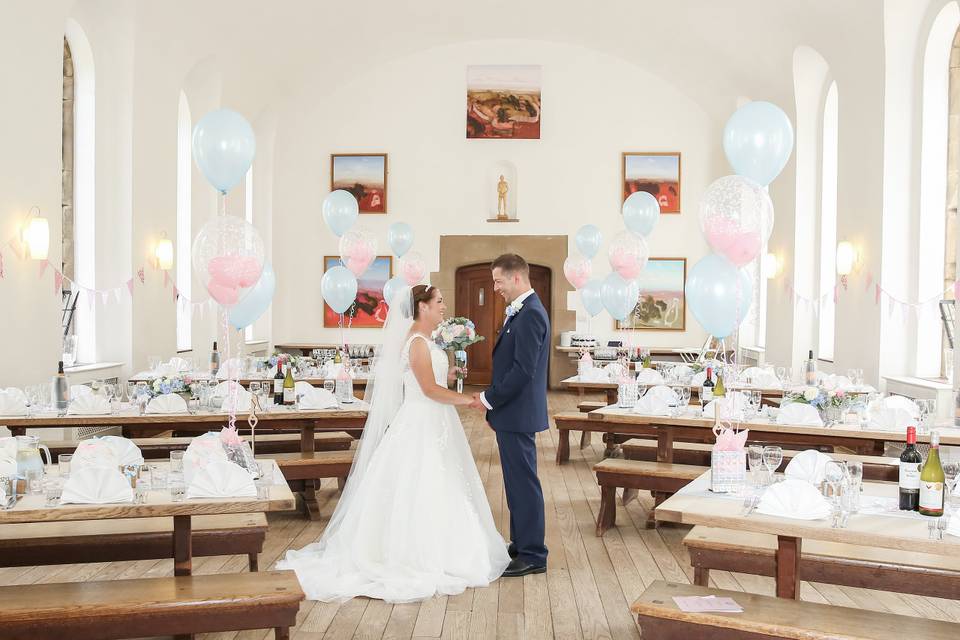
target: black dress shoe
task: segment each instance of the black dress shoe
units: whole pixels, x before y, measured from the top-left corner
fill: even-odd
[[[511,560],[516,558],[518,556],[518,552],[514,544],[510,543],[507,547],[507,552]]]
[[[527,562],[518,558],[511,561],[503,573],[501,577],[518,577],[530,574],[546,573],[546,566],[539,566],[527,563]]]

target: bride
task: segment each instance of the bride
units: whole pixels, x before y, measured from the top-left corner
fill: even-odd
[[[447,310],[439,289],[419,284],[394,296],[384,329],[384,341],[375,370],[373,390],[366,392],[371,406],[345,489],[320,541],[286,555],[276,567],[294,570],[308,599],[340,602],[359,595],[399,603],[462,593],[466,588],[485,586],[500,577],[510,560],[504,540],[496,529],[473,456],[454,405],[468,406],[473,398],[447,389],[448,358],[429,338]]]

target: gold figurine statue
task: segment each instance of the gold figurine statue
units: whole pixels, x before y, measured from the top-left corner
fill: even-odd
[[[508,219],[506,197],[509,187],[503,175],[500,175],[497,187],[498,201],[498,212],[497,216],[499,220],[504,220]]]

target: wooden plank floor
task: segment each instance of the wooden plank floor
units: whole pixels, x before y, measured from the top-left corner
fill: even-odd
[[[643,529],[643,524],[653,501],[645,495],[625,508],[618,505],[618,526],[599,539],[593,534],[600,495],[591,472],[592,464],[601,458],[602,446],[597,439],[588,449],[573,448],[570,463],[559,468],[554,462],[556,438],[552,430],[538,435],[539,470],[545,494],[549,560],[548,573],[500,581],[482,589],[472,589],[461,595],[396,606],[360,598],[341,604],[304,602],[292,637],[301,640],[342,639],[460,638],[464,639],[641,638],[627,607],[651,581],[663,578],[689,583],[693,576],[682,543],[687,528]],[[804,600],[960,622],[960,601],[897,594],[821,584],[802,583],[801,593]],[[0,569],[0,585],[129,578],[172,575],[172,560]],[[508,531],[502,476],[494,436],[477,412],[460,411],[500,531]],[[260,565],[268,568],[289,548],[299,548],[317,539],[325,522],[310,522],[293,513],[270,516],[270,527]],[[713,570],[711,583],[720,588],[774,595],[773,579]],[[197,574],[245,572],[246,557],[199,558],[193,563]],[[550,394],[550,413],[575,410],[578,397],[558,392]],[[255,639],[272,638],[272,632],[261,630],[240,633],[210,634],[203,638]],[[330,483],[320,493],[327,518],[335,507],[337,494]]]

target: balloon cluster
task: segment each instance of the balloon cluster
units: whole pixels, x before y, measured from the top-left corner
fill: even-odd
[[[371,232],[361,227],[354,228],[359,212],[358,202],[351,192],[336,189],[324,199],[322,206],[322,216],[329,229],[339,238],[340,264],[326,271],[321,281],[321,293],[325,302],[338,314],[344,314],[356,300],[358,288],[358,279],[373,263],[377,255],[378,240]],[[413,228],[408,223],[398,222],[390,225],[387,234],[388,245],[400,261],[400,274],[387,281],[383,288],[384,299],[388,304],[404,285],[412,286],[422,281],[426,274],[425,260],[418,252],[410,252],[415,236]]]
[[[758,258],[772,231],[774,220],[773,205],[765,187],[780,174],[788,161],[793,148],[793,129],[788,117],[779,107],[767,102],[751,102],[738,109],[726,124],[723,136],[723,145],[726,156],[736,174],[720,178],[708,186],[700,205],[699,218],[701,230],[713,252],[693,266],[686,282],[686,296],[692,312],[701,325],[714,337],[722,339],[732,334],[742,322],[753,301],[753,285],[742,268]]]
[[[276,285],[275,274],[266,258],[263,240],[254,226],[239,217],[223,214],[205,223],[194,239],[192,250],[192,264],[196,274],[212,298],[227,311],[228,322],[237,329],[242,329],[256,321],[270,306]],[[246,176],[255,155],[256,143],[252,127],[243,116],[229,109],[219,109],[205,114],[194,128],[192,138],[192,153],[197,165],[209,183],[223,196]]]
[[[591,318],[605,310],[617,320],[624,320],[633,312],[639,297],[639,284],[637,279],[645,267],[649,257],[649,250],[645,237],[650,234],[659,219],[660,211],[659,203],[652,194],[643,191],[632,194],[626,199],[622,209],[626,230],[621,231],[613,238],[608,249],[608,259],[612,272],[602,279],[592,277],[592,258],[598,254],[602,244],[602,234],[595,225],[589,224],[580,228],[575,235],[575,243],[580,255],[570,255],[564,262],[564,275],[573,287],[579,291],[582,304]]]

